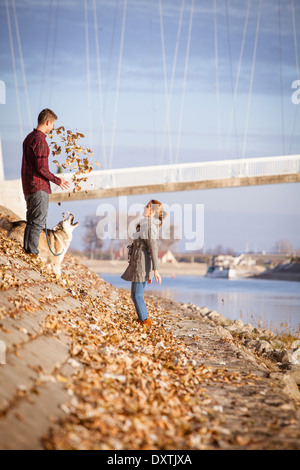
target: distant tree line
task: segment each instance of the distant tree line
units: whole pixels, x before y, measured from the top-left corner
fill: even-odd
[[[120,228],[119,223],[120,217],[127,217],[127,228],[134,218],[126,215],[117,214],[116,221],[116,227],[117,239],[107,239],[105,240],[97,235],[97,226],[100,220],[98,216],[94,215],[87,215],[84,220],[84,226],[85,230],[83,235],[84,253],[89,259],[114,259],[114,255],[117,251],[120,253],[125,253],[125,258],[127,255],[127,245],[133,241],[128,238],[124,239],[118,236]],[[176,236],[177,230],[173,223],[168,226],[163,226],[160,232],[159,247],[159,251],[175,250],[178,240]],[[273,253],[300,256],[300,249],[293,250],[291,241],[287,239],[280,239],[275,244],[272,250]],[[203,249],[199,251],[199,254],[216,255],[221,254],[234,256],[238,254],[233,248],[225,247],[220,243],[215,247],[204,251]]]

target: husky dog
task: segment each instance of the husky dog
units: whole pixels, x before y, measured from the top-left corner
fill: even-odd
[[[45,229],[43,229],[40,236],[38,248],[39,252],[38,257],[45,263],[50,265],[54,273],[60,278],[61,272],[61,266],[64,256],[68,249],[72,238],[72,232],[78,224],[78,222],[74,223],[74,217],[71,213],[69,217],[61,221],[52,229],[47,229],[48,238],[52,253],[50,250],[48,244]],[[12,222],[7,219],[2,219],[0,222],[0,227],[6,230],[9,238],[18,242],[23,246],[24,233],[26,225],[26,221],[22,220]],[[59,255],[57,256],[53,255],[52,252]]]

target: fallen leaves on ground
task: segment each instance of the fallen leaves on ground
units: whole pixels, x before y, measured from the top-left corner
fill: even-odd
[[[175,449],[212,447],[218,438],[218,430],[223,423],[221,408],[218,403],[211,401],[207,387],[211,381],[222,383],[225,380],[238,386],[242,383],[239,374],[230,374],[224,370],[220,371],[201,365],[195,365],[186,346],[163,328],[159,318],[153,316],[153,328],[144,328],[136,322],[136,315],[128,294],[121,292],[113,307],[108,302],[109,289],[106,296],[102,294],[93,299],[89,298],[82,301],[82,310],[73,314],[64,314],[50,319],[54,326],[68,332],[72,339],[70,354],[75,361],[77,370],[65,384],[71,399],[62,408],[67,417],[54,428],[51,435],[45,439],[45,447],[51,449]],[[80,296],[80,286],[73,285],[72,289]]]
[[[0,318],[13,317],[17,314],[31,315],[36,309],[42,308],[44,319],[39,325],[44,335],[67,335],[71,343],[68,365],[73,372],[66,374],[60,370],[51,375],[40,372],[40,381],[58,382],[67,389],[70,400],[60,406],[64,416],[42,440],[46,449],[200,449],[215,448],[225,435],[221,404],[211,398],[209,388],[212,383],[228,383],[239,388],[247,378],[237,373],[230,373],[224,368],[219,370],[197,364],[183,340],[174,337],[172,333],[164,328],[162,322],[164,311],[154,311],[153,304],[149,303],[149,311],[153,323],[149,329],[136,322],[136,314],[128,292],[115,289],[68,256],[66,273],[59,279],[54,279],[40,263],[31,259],[13,242],[0,236],[0,255],[8,255],[8,262],[0,266],[0,289],[16,289],[16,296],[11,298],[12,309],[3,311]],[[9,259],[17,258],[26,267],[38,272],[47,286],[44,290],[44,297],[40,291],[34,304],[30,302],[30,295],[23,297],[26,287],[34,281],[29,279],[22,283],[23,295],[19,294],[21,270],[12,269]],[[47,306],[55,306],[63,297],[55,295],[55,286],[65,289],[63,299],[68,308],[48,313]],[[22,345],[14,351],[22,359]],[[51,284],[53,293],[48,295]]]

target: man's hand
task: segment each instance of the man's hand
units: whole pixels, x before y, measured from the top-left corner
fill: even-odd
[[[70,185],[68,181],[62,178],[61,179],[60,185],[59,183],[60,188],[64,189],[68,189]]]

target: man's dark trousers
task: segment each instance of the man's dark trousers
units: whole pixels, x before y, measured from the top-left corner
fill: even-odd
[[[25,198],[27,207],[26,218],[27,222],[24,234],[24,250],[28,253],[33,253],[37,255],[39,254],[38,248],[39,240],[41,232],[45,225],[47,218],[48,214],[49,198],[49,194],[42,190],[36,192],[31,194],[25,194]]]

